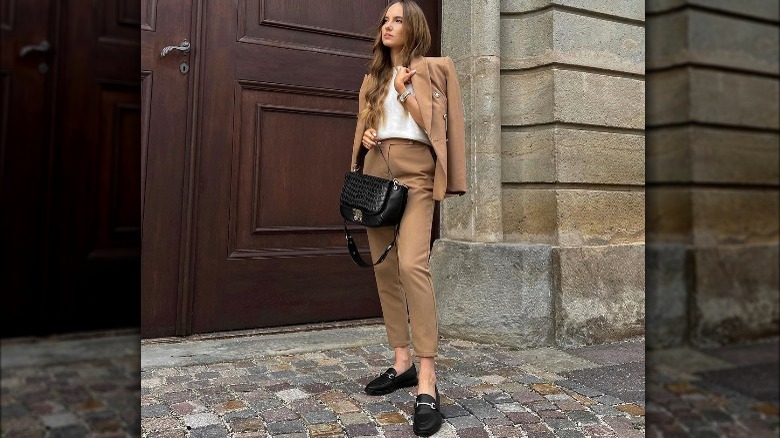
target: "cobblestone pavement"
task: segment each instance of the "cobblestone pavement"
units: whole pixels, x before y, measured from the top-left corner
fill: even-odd
[[[659,350],[647,350],[647,437],[735,437],[756,438],[780,436],[778,383],[780,344],[777,338],[751,344],[703,349],[684,347]]]
[[[364,346],[172,368],[143,370],[141,409],[144,436],[215,436],[350,437],[411,437],[411,418],[415,387],[378,397],[365,395],[364,385],[391,364],[391,352],[383,345]],[[602,436],[642,436],[644,427],[643,373],[638,374],[640,390],[626,393],[633,401],[625,400],[567,377],[567,372],[589,368],[599,368],[599,364],[553,349],[519,351],[456,340],[443,340],[438,361],[438,381],[446,423],[436,437]],[[643,352],[642,342],[634,345]]]
[[[359,328],[318,329],[289,334],[262,334],[238,337],[208,337],[186,340],[166,339],[142,343],[140,365],[137,335],[40,343],[2,343],[2,437],[223,437],[356,437],[360,436],[411,437],[412,406],[416,387],[375,398],[362,393],[364,384],[388,367],[393,353],[385,346],[382,326],[367,326]],[[573,349],[538,348],[521,350],[443,338],[437,363],[445,423],[436,437],[577,437],[778,436],[777,340],[754,345],[705,350],[681,348],[648,352],[647,432],[645,428],[645,354],[642,340]]]
[[[139,436],[140,426],[139,348],[140,336],[123,333],[118,335],[84,338],[15,342],[2,342],[2,379],[0,383],[1,430],[3,437],[80,437],[113,438]]]

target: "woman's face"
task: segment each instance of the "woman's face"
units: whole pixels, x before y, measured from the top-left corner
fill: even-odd
[[[403,47],[405,40],[405,34],[403,24],[403,7],[401,3],[394,3],[387,11],[381,28],[382,40],[383,45],[389,48],[399,48]]]

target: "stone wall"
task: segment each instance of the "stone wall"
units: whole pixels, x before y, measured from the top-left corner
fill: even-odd
[[[639,1],[611,2],[600,0],[487,0],[483,1],[443,0],[442,54],[452,57],[459,72],[467,121],[468,195],[443,201],[441,238],[435,243],[431,261],[442,333],[519,346],[553,345],[568,346],[608,342],[644,334],[645,199],[644,3]]]
[[[774,0],[729,1],[723,0],[656,0],[648,2],[648,51],[647,160],[648,198],[647,345],[652,348],[690,343],[699,346],[735,343],[778,334],[778,266],[778,215],[780,151],[778,85],[778,2]]]

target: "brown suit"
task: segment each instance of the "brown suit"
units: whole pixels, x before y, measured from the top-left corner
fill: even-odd
[[[448,57],[429,57],[415,56],[409,68],[417,70],[411,81],[424,123],[423,128],[431,142],[437,157],[434,179],[433,198],[438,201],[447,196],[464,194],[466,189],[465,151],[465,136],[463,107],[458,79],[452,60]],[[359,120],[357,124],[353,146],[352,161],[353,166],[361,161],[366,150],[361,144],[363,133],[367,128],[364,122]],[[365,106],[364,94],[368,75],[365,76],[359,94],[359,113]]]
[[[419,56],[413,59],[410,67],[417,70],[411,81],[424,123],[423,129],[431,142],[436,158],[431,154],[431,147],[421,142],[395,138],[380,138],[381,143],[369,152],[360,144],[366,127],[364,122],[358,120],[352,154],[353,169],[356,164],[362,165],[365,174],[388,178],[387,165],[377,149],[381,149],[388,159],[393,176],[409,188],[408,198],[398,233],[397,242],[384,261],[374,267],[377,286],[389,343],[393,347],[405,347],[414,344],[414,355],[421,357],[436,357],[438,348],[438,328],[434,289],[429,269],[430,243],[429,239],[436,200],[442,200],[445,196],[465,193],[465,139],[462,102],[456,73],[451,58],[424,58]],[[377,259],[393,238],[395,226],[366,229],[373,261]],[[363,110],[365,104],[366,78],[360,90],[359,111]],[[413,333],[409,337],[409,322]]]

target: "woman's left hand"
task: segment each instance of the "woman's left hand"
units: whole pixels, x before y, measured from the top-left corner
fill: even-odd
[[[405,84],[411,81],[411,77],[416,73],[416,69],[412,70],[406,67],[401,67],[395,77],[394,86],[398,94],[401,94],[407,90]]]

